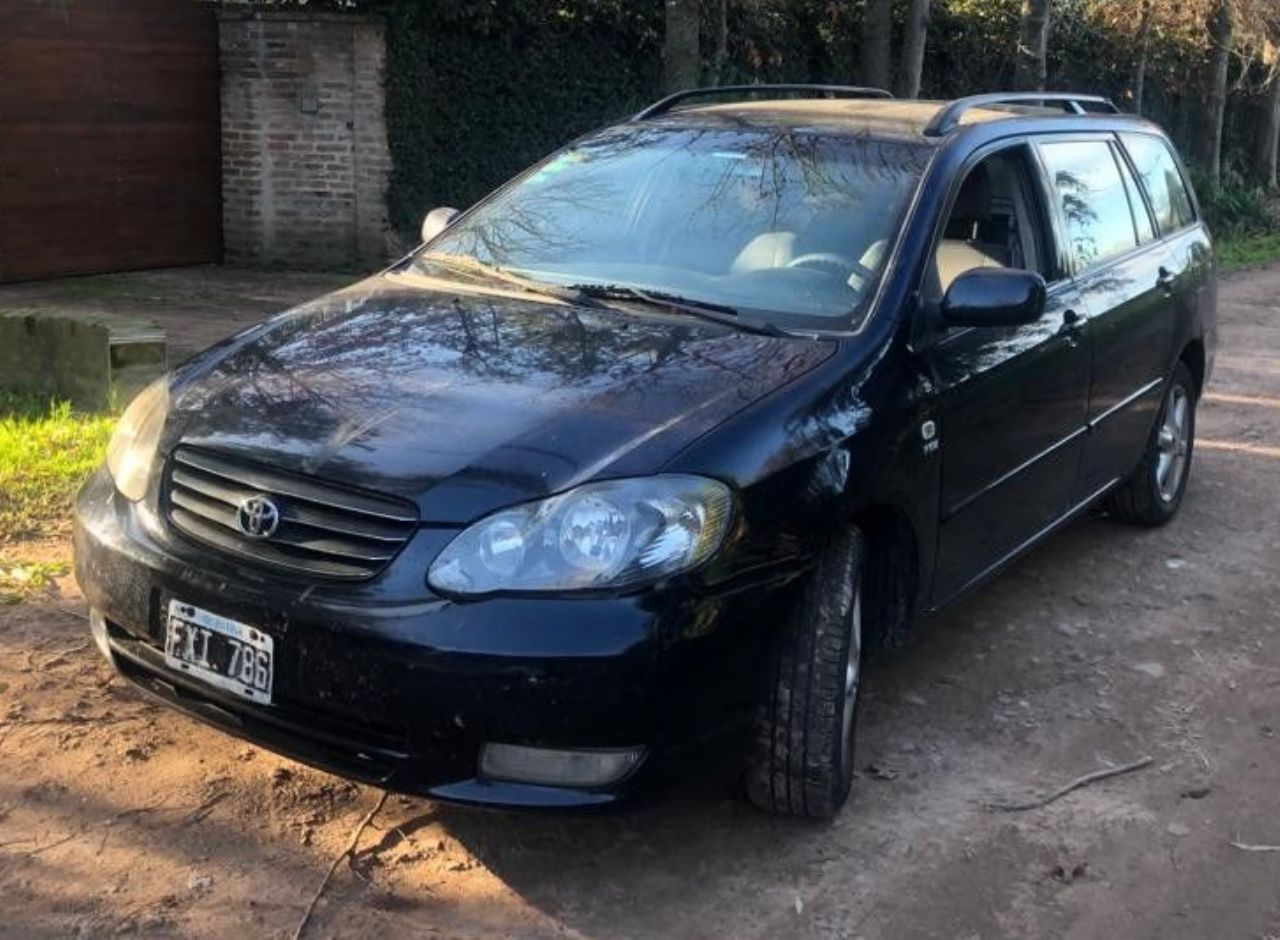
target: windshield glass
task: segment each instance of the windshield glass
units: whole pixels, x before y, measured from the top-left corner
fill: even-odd
[[[791,129],[753,130],[663,127],[636,123],[609,129],[557,153],[459,219],[416,257],[415,264],[434,276],[457,277],[459,255],[535,280],[562,285],[629,288],[733,308],[746,320],[758,319],[793,328],[846,328],[860,319],[875,290],[898,227],[930,152],[926,146],[907,142],[825,135]]]

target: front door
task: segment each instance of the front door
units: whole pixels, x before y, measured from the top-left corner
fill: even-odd
[[[1038,322],[1018,327],[950,329],[928,353],[937,386],[937,429],[942,467],[938,556],[931,601],[939,605],[978,579],[1050,527],[1070,509],[1083,447],[1090,364],[1082,333],[1087,317],[1078,288],[1064,273],[1046,211],[1045,190],[1028,146],[1015,145],[988,156],[971,169],[958,191],[936,252],[936,296],[940,296],[958,273],[974,266],[1015,266],[1041,272],[1050,283],[1046,312]]]
[[[1069,280],[1053,287],[1042,320],[1017,328],[971,329],[942,344],[934,353],[939,386],[942,475],[938,561],[934,591],[934,604],[944,602],[1052,525],[1070,508],[1084,441],[1085,410],[1089,380],[1089,356],[1079,331],[1080,293]]]

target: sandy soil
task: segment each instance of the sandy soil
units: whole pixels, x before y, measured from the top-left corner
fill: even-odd
[[[1248,851],[1231,844],[1280,845],[1280,585],[1280,269],[1233,277],[1222,285],[1223,344],[1213,385],[1200,414],[1200,445],[1184,512],[1163,531],[1137,531],[1091,517],[1070,528],[964,604],[934,621],[923,641],[880,664],[868,676],[856,797],[832,825],[817,826],[765,818],[715,786],[691,785],[619,815],[596,818],[524,817],[462,810],[392,795],[364,833],[351,862],[338,864],[306,935],[977,938],[1262,938],[1280,934],[1280,852]],[[84,606],[69,578],[59,597],[0,610],[0,936],[290,936],[324,876],[381,794],[276,757],[148,704],[108,670],[87,641]],[[1027,812],[994,812],[986,803],[1045,793],[1083,773],[1150,755],[1153,763]]]

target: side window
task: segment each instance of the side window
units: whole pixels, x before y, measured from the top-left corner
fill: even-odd
[[[1028,151],[1025,145],[1018,145],[988,156],[970,169],[957,192],[935,254],[934,288],[940,297],[961,273],[980,267],[1013,267],[1036,271],[1050,277],[1044,243],[1041,202],[1027,170]]]
[[[1161,232],[1166,234],[1180,229],[1195,222],[1195,214],[1186,183],[1166,142],[1157,137],[1144,134],[1122,134],[1121,139],[1135,166],[1150,200]]]
[[[1113,156],[1120,169],[1124,182],[1137,232],[1139,245],[1153,240],[1156,236],[1152,223],[1149,210],[1138,185],[1129,166],[1120,153],[1113,149]]]
[[[1136,247],[1137,241],[1133,216],[1122,177],[1109,144],[1104,141],[1064,141],[1042,144],[1041,149],[1051,182],[1060,202],[1067,229],[1068,246],[1080,268],[1085,268]]]

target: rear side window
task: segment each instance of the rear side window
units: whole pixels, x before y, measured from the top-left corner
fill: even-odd
[[[1192,224],[1195,220],[1195,214],[1186,183],[1166,142],[1156,137],[1143,134],[1124,134],[1120,137],[1135,166],[1150,200],[1161,232],[1166,234]]]
[[[1067,231],[1068,246],[1079,268],[1083,269],[1134,248],[1137,244],[1133,211],[1112,148],[1104,141],[1063,141],[1044,144],[1040,147],[1049,176],[1060,204]]]

